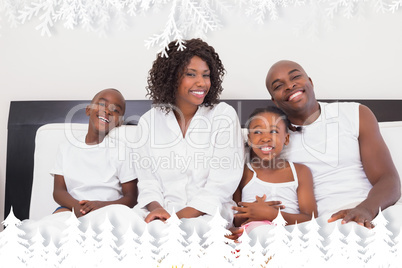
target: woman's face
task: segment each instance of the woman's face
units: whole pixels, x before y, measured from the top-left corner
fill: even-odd
[[[203,103],[205,97],[208,93],[211,85],[210,76],[210,70],[206,62],[199,57],[195,55],[190,61],[188,65],[185,69],[183,74],[179,81],[179,83],[176,95],[175,105],[180,109],[192,107],[197,107]]]

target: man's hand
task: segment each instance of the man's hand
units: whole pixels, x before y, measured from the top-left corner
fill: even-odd
[[[79,211],[83,214],[81,215],[85,215],[88,213],[92,211],[100,208],[105,206],[106,204],[106,203],[101,201],[97,201],[81,200],[80,202],[79,200],[80,209]]]
[[[271,221],[276,218],[279,208],[283,209],[284,207],[280,201],[273,201],[265,202],[266,195],[260,197],[256,196],[256,201],[251,203],[247,202],[239,202],[239,207],[233,207],[233,210],[239,212],[233,216],[236,218],[243,219],[247,219],[242,225],[246,224],[249,222],[254,221],[269,220]]]
[[[349,223],[347,222],[353,221],[362,226],[369,228],[369,229],[374,228],[374,225],[370,222],[372,221],[374,217],[370,212],[369,210],[362,207],[357,207],[355,208],[342,210],[332,215],[328,220],[328,222],[333,222],[339,219],[343,219],[341,223],[344,224]]]
[[[164,208],[160,207],[161,208],[157,208],[150,212],[145,219],[145,222],[148,223],[154,220],[158,219],[164,222],[169,218],[170,218],[170,215]]]

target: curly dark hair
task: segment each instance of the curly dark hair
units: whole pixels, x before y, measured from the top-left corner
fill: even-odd
[[[211,107],[215,104],[219,103],[219,96],[223,90],[222,85],[223,77],[226,71],[218,55],[213,47],[200,39],[185,40],[184,44],[186,48],[182,51],[178,50],[179,46],[178,41],[173,41],[169,43],[167,53],[169,57],[162,57],[162,53],[158,54],[149,73],[147,81],[148,85],[146,88],[148,93],[146,94],[152,100],[154,105],[161,105],[161,108],[167,112],[171,111],[171,106],[175,104],[177,88],[182,77],[191,59],[196,55],[206,62],[210,70],[210,76],[211,86],[208,93],[204,99],[202,105]]]

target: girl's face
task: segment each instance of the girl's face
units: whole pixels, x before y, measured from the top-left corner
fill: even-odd
[[[210,76],[210,70],[206,62],[199,57],[198,56],[194,56],[184,71],[183,75],[180,79],[176,95],[176,99],[175,104],[179,109],[190,106],[190,107],[194,106],[197,107],[203,103],[205,97],[208,93],[211,85]]]
[[[289,140],[289,135],[286,130],[287,128],[285,123],[281,117],[274,113],[266,112],[264,113],[258,114],[252,118],[249,125],[248,144],[254,152],[260,159],[269,161],[277,157],[281,152],[284,146],[288,144]]]

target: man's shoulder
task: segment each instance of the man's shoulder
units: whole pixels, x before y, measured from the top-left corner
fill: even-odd
[[[349,118],[355,116],[359,117],[358,116],[358,114],[360,103],[354,102],[333,102],[329,103],[325,102],[319,102],[321,109],[322,113],[325,114],[326,119],[335,118],[345,115]]]
[[[329,109],[344,108],[357,107],[361,104],[357,102],[351,102],[353,101],[347,102],[348,101],[337,102],[339,101],[331,102],[325,102],[319,101],[319,103],[321,107],[325,107],[326,109],[331,108]]]

